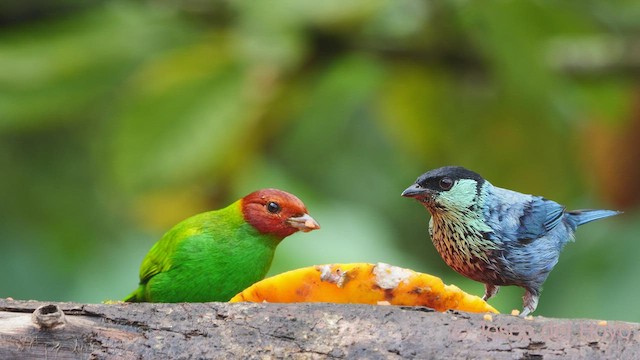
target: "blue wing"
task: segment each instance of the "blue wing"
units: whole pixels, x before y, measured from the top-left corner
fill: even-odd
[[[543,236],[558,225],[562,219],[564,214],[565,208],[556,202],[539,197],[534,197],[531,201],[526,203],[523,209],[523,214],[519,217],[520,225],[516,232],[517,238],[522,241],[532,240]]]
[[[493,192],[487,201],[485,209],[485,219],[494,231],[494,235],[503,241],[517,241],[523,243],[529,243],[538,238],[542,237],[561,223],[566,209],[556,202],[540,197],[518,193],[510,190],[494,187]]]

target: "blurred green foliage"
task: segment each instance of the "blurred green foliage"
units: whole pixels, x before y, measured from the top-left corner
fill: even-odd
[[[258,188],[277,187],[299,195],[323,230],[289,238],[279,247],[271,273],[325,262],[385,262],[437,275],[471,293],[482,294],[482,285],[461,277],[443,263],[428,240],[426,210],[399,195],[423,171],[450,163],[477,170],[496,185],[552,198],[572,208],[595,207],[626,209],[624,216],[588,225],[577,232],[577,242],[568,246],[546,285],[536,314],[559,317],[586,317],[640,321],[638,276],[640,177],[640,98],[638,77],[640,58],[633,51],[640,25],[640,4],[636,1],[448,1],[386,0],[364,1],[93,1],[80,5],[66,0],[10,2],[0,5],[0,297],[88,302],[122,298],[137,285],[138,266],[149,247],[173,224],[196,213],[221,207]],[[507,288],[491,302],[504,313],[520,306],[521,289]]]

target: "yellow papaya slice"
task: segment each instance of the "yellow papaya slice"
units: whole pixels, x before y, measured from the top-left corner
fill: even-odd
[[[232,298],[229,302],[271,302],[275,303],[316,302],[401,305],[410,306],[426,306],[441,312],[451,309],[471,312],[487,312],[498,313],[498,311],[480,298],[466,293],[454,285],[445,285],[440,278],[427,274],[382,263],[373,264],[365,263],[352,263],[350,264],[334,264],[320,265],[293,270],[267,278],[254,284]]]

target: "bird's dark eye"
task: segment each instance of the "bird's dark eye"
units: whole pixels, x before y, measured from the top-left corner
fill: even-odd
[[[447,177],[443,177],[439,182],[439,185],[441,189],[446,190],[450,190],[453,185],[453,181],[451,178]]]
[[[281,208],[279,204],[275,202],[269,202],[266,206],[268,211],[271,213],[275,214],[280,212],[281,210]]]

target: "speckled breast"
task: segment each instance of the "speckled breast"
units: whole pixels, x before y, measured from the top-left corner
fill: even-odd
[[[454,226],[446,222],[432,222],[430,229],[430,233],[432,241],[436,249],[447,265],[459,273],[473,280],[485,283],[497,283],[501,282],[499,274],[496,270],[500,265],[495,263],[494,254],[495,250],[491,245],[487,245],[486,239],[482,238],[481,234],[470,229],[455,229]]]

